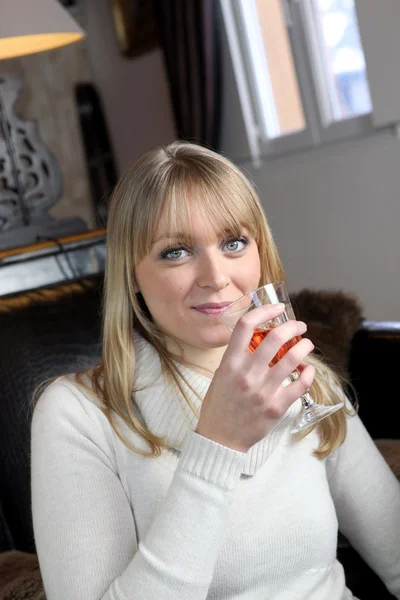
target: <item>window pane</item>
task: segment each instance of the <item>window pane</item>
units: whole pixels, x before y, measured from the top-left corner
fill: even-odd
[[[321,51],[324,79],[324,83],[327,88],[330,106],[331,120],[336,121],[369,113],[372,109],[363,50],[360,38],[354,0],[313,0],[313,12],[318,42]]]
[[[303,130],[306,126],[292,54],[285,21],[280,0],[256,0],[256,7],[268,69],[270,84],[278,126],[275,130],[273,137],[278,137]]]

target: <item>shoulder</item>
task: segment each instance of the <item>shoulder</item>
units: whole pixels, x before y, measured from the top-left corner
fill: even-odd
[[[73,440],[75,444],[82,442],[83,438],[90,440],[109,454],[118,455],[125,452],[123,444],[115,432],[109,420],[101,408],[101,401],[91,389],[89,378],[82,380],[88,386],[82,385],[75,380],[74,375],[60,377],[46,388],[38,399],[33,413],[31,438],[33,443],[40,443],[44,432],[53,438],[55,442],[68,439],[68,443]],[[119,433],[132,445],[142,447],[144,443],[140,435],[131,431],[130,429],[119,416],[113,413],[114,421]],[[136,405],[132,400],[132,407],[140,419],[141,415]]]
[[[100,400],[96,401],[96,396],[83,386],[74,381],[74,376],[62,376],[46,387],[38,399],[33,411],[32,431],[34,435],[36,428],[51,427],[56,432],[67,428],[72,431],[93,437],[101,435],[109,436],[111,427],[100,407]]]
[[[72,412],[84,410],[88,410],[90,404],[95,405],[88,389],[86,393],[84,386],[79,385],[74,379],[74,375],[67,375],[58,378],[50,384],[46,386],[44,390],[40,395],[36,403],[34,410],[34,414],[38,412],[50,412],[63,410]]]

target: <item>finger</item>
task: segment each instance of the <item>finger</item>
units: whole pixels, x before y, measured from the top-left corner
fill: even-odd
[[[255,308],[247,313],[238,320],[235,326],[227,349],[225,353],[228,357],[238,352],[241,353],[248,352],[248,348],[255,329],[266,322],[274,319],[281,315],[284,312],[285,308],[284,304],[268,304]]]
[[[269,381],[277,386],[281,385],[284,380],[296,369],[301,365],[303,366],[304,359],[311,353],[314,348],[313,344],[308,338],[303,338],[290,349],[269,371],[268,375]],[[300,377],[306,369],[306,365],[300,372]]]
[[[281,349],[287,349],[298,341],[300,336],[307,330],[306,324],[300,321],[294,321],[292,320],[272,328],[269,330],[267,335],[254,353],[254,358],[252,364],[256,369],[264,369],[266,365],[270,364]]]
[[[297,380],[294,381],[287,386],[282,387],[278,396],[280,402],[285,410],[295,401],[307,392],[310,388],[313,382],[315,375],[315,368],[311,365],[306,365]]]

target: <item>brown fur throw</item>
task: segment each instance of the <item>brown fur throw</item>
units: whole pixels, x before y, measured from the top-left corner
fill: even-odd
[[[349,352],[352,339],[363,319],[362,308],[354,296],[338,291],[316,291],[305,289],[299,292],[291,294],[292,305],[297,318],[307,323],[308,329],[304,337],[308,337],[315,345],[315,353],[320,355],[332,368],[346,379],[348,375],[347,369]]]
[[[0,600],[45,600],[45,595],[41,578],[37,556],[35,555],[17,551],[10,551],[8,552],[0,553]]]

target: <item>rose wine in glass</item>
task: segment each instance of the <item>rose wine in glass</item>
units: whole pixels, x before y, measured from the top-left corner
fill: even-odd
[[[222,319],[232,332],[239,319],[249,311],[264,304],[271,304],[284,303],[286,308],[283,314],[267,322],[256,328],[249,344],[249,351],[253,353],[273,328],[291,319],[296,320],[290,301],[286,286],[282,280],[268,284],[244,296],[227,307],[222,314]],[[343,407],[343,403],[327,406],[315,403],[310,394],[307,392],[301,396],[302,409],[295,421],[291,432],[295,433],[310,426],[332,414]],[[301,340],[301,336],[296,336],[282,346],[270,363],[270,367],[274,366],[293,346]],[[299,370],[295,369],[288,378],[289,381],[294,381],[300,376]]]
[[[251,340],[249,344],[249,348],[250,352],[254,352],[262,341],[271,331],[272,327],[266,329],[255,329]],[[296,336],[283,345],[269,364],[270,367],[274,366],[281,358],[283,358],[290,348],[292,348],[301,338],[301,336]]]

